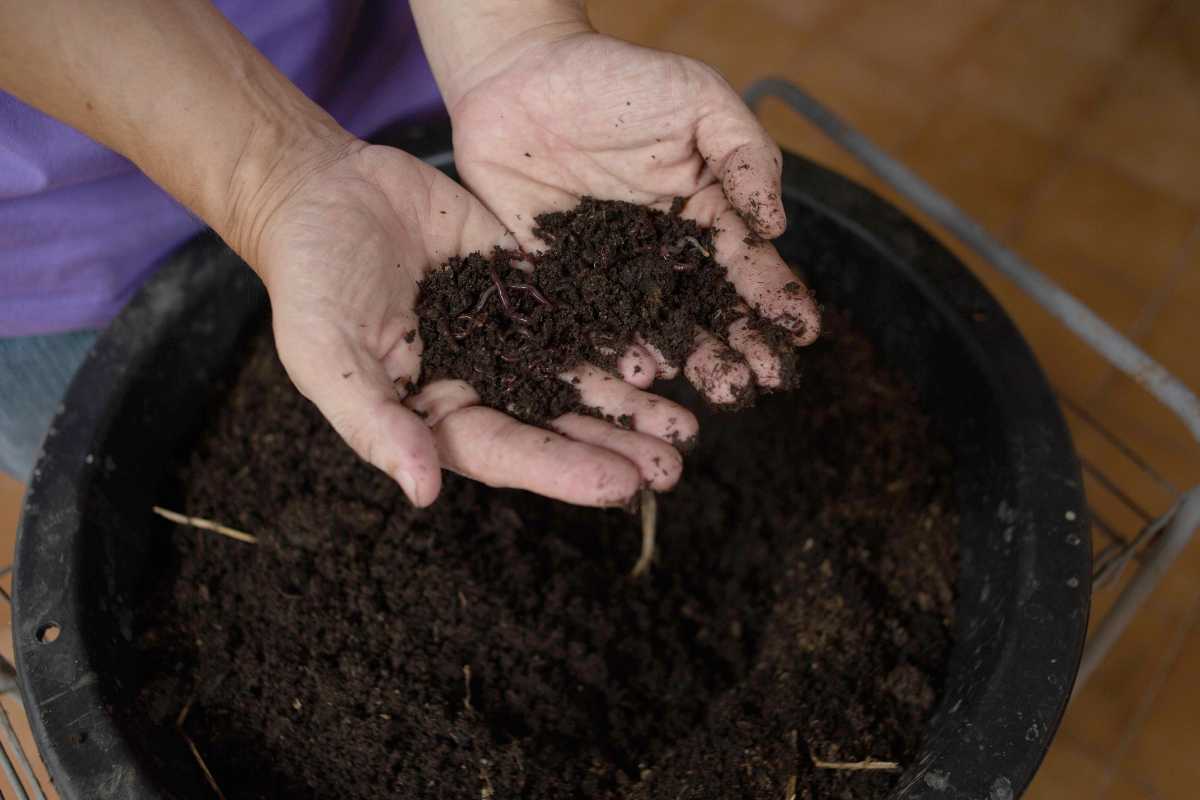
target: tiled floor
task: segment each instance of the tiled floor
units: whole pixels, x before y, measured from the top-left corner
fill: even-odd
[[[754,77],[776,74],[799,81],[972,213],[1010,244],[1199,390],[1200,220],[1200,3],[1185,0],[596,0],[592,14],[600,28],[641,43],[682,51],[717,65],[739,89]],[[1040,800],[1180,800],[1196,796],[1200,778],[1200,744],[1191,725],[1200,712],[1200,546],[1198,542],[1185,553],[1092,682],[1073,703],[1058,739],[1028,796]],[[1117,374],[974,257],[965,256],[1022,327],[1059,390],[1100,417],[1179,485],[1200,484],[1200,449],[1181,426],[1133,383]],[[876,186],[863,170],[782,107],[768,105],[763,119],[783,145]],[[1074,417],[1079,448],[1151,510],[1163,511],[1169,498]],[[17,491],[0,481],[0,545],[11,541]],[[1127,530],[1137,519],[1093,482],[1093,504]],[[1096,597],[1097,615],[1112,602],[1112,591]]]

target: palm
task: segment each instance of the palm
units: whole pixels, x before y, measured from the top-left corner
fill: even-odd
[[[679,55],[649,50],[594,33],[556,41],[531,51],[465,94],[454,107],[456,160],[464,180],[528,248],[536,246],[532,217],[543,211],[569,208],[585,195],[668,208],[675,196],[687,198],[684,214],[716,229],[717,256],[728,268],[731,282],[751,307],[797,333],[802,344],[814,339],[818,328],[816,309],[807,294],[794,292],[795,277],[771,247],[757,243],[750,233],[769,238],[780,235],[785,225],[779,192],[780,154],[726,82],[709,67]],[[742,352],[760,384],[772,385],[774,360],[762,355],[762,345],[723,331],[708,332]],[[716,347],[704,336],[697,345],[712,354]],[[703,359],[690,365],[703,372]]]
[[[640,412],[650,429],[641,432],[619,431],[592,417],[569,415],[552,422],[559,436],[518,423],[497,410],[481,407],[475,390],[460,381],[437,381],[413,393],[420,376],[422,344],[414,311],[420,278],[452,256],[516,245],[499,220],[466,190],[437,171],[397,150],[364,146],[309,176],[272,215],[255,256],[271,297],[274,329],[281,358],[296,386],[317,405],[334,427],[361,456],[397,479],[416,504],[428,504],[439,494],[441,465],[492,485],[521,487],[580,504],[606,505],[626,503],[645,481],[664,489],[677,481],[682,464],[665,438],[694,435],[695,418],[673,404],[662,405],[632,386],[602,381],[580,368],[584,400],[615,415]]]
[[[472,195],[438,172],[391,148],[369,147],[324,173],[311,192],[301,193],[286,210],[285,221],[276,227],[265,254],[271,284],[286,282],[287,292],[273,293],[275,324],[282,348],[305,342],[327,330],[340,330],[363,345],[363,354],[378,362],[391,381],[416,381],[419,377],[420,345],[408,335],[418,326],[414,311],[418,282],[426,272],[455,255],[506,243],[504,228]]]

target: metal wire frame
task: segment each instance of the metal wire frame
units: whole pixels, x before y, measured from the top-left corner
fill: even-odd
[[[1087,307],[986,232],[976,221],[799,87],[783,79],[769,78],[752,83],[743,96],[752,109],[768,97],[774,97],[796,111],[966,246],[975,251],[1104,358],[1134,380],[1181,420],[1196,440],[1200,442],[1200,402],[1192,390]],[[1063,396],[1059,402],[1083,424],[1090,426],[1173,499],[1169,510],[1157,515],[1141,506],[1132,496],[1088,459],[1083,461],[1084,472],[1143,522],[1135,535],[1123,535],[1118,528],[1092,509],[1093,527],[1107,542],[1094,559],[1094,589],[1112,585],[1132,561],[1138,563],[1138,570],[1088,640],[1074,691],[1083,687],[1200,525],[1200,486],[1183,492],[1085,409]]]

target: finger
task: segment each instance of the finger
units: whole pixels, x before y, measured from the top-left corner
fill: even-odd
[[[497,410],[482,406],[470,406],[450,413],[432,429],[443,466],[492,487],[523,489],[572,504],[602,507],[627,505],[641,487],[642,476],[636,464],[612,450],[572,440],[554,432],[521,423]]]
[[[760,332],[754,330],[749,317],[742,317],[731,324],[728,329],[728,345],[743,357],[753,373],[756,385],[769,389],[779,388],[783,381],[783,366],[781,360]]]
[[[675,485],[681,476],[683,467],[683,457],[677,449],[658,438],[633,431],[624,430],[597,418],[576,414],[567,414],[553,421],[550,427],[573,440],[605,448],[619,454],[637,466],[643,481],[656,491],[667,491]]]
[[[753,376],[750,368],[735,351],[705,331],[698,330],[696,336],[696,346],[684,367],[685,376],[712,404],[719,406],[739,407],[749,402],[753,396]]]
[[[693,197],[683,211],[683,216],[693,219],[703,226],[715,228],[714,241],[717,261],[727,268],[727,276],[740,296],[763,317],[795,334],[797,343],[805,345],[815,341],[820,331],[820,316],[816,303],[807,289],[770,243],[750,236],[744,221],[730,208],[718,187],[713,186],[702,190]]]
[[[781,182],[782,158],[778,147],[750,110],[729,86],[721,111],[702,117],[697,129],[697,144],[710,170],[720,179],[722,191],[729,202],[757,235],[769,239],[779,236],[786,229],[786,216],[782,202]]]
[[[601,413],[639,432],[654,436],[680,446],[691,441],[698,431],[698,423],[694,415],[683,406],[639,389],[591,365],[584,364],[560,376],[577,386],[583,405],[597,409]]]
[[[631,345],[617,362],[617,370],[625,382],[640,389],[645,389],[652,384],[658,371],[658,366],[654,358],[647,350],[640,346]]]
[[[459,380],[437,380],[423,387],[420,392],[405,398],[404,404],[422,418],[428,427],[435,427],[450,414],[463,408],[480,404],[479,394],[466,382]]]
[[[439,460],[433,437],[423,421],[403,404],[381,363],[365,349],[340,334],[334,334],[327,338],[291,334],[292,328],[277,316],[276,331],[280,357],[297,388],[316,405],[337,432],[358,455],[396,480],[415,507],[427,506],[435,500],[442,487]]]
[[[678,366],[670,362],[661,350],[638,335],[635,339],[640,347],[652,357],[656,367],[656,376],[661,379],[668,380],[675,378],[678,374],[679,370]]]

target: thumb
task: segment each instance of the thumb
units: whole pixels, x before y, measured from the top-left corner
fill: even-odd
[[[277,347],[288,374],[301,393],[314,403],[336,431],[359,456],[394,479],[416,507],[428,506],[437,498],[441,487],[440,462],[432,433],[421,418],[403,405],[397,386],[407,383],[409,376],[401,376],[394,385],[381,363],[362,347],[339,332],[327,340],[304,337],[290,337],[276,326]]]
[[[782,201],[781,184],[782,160],[779,148],[749,109],[727,84],[719,88],[723,95],[715,112],[702,118],[697,129],[697,144],[709,168],[721,181],[726,198],[756,235],[772,240],[786,230],[786,217]]]

